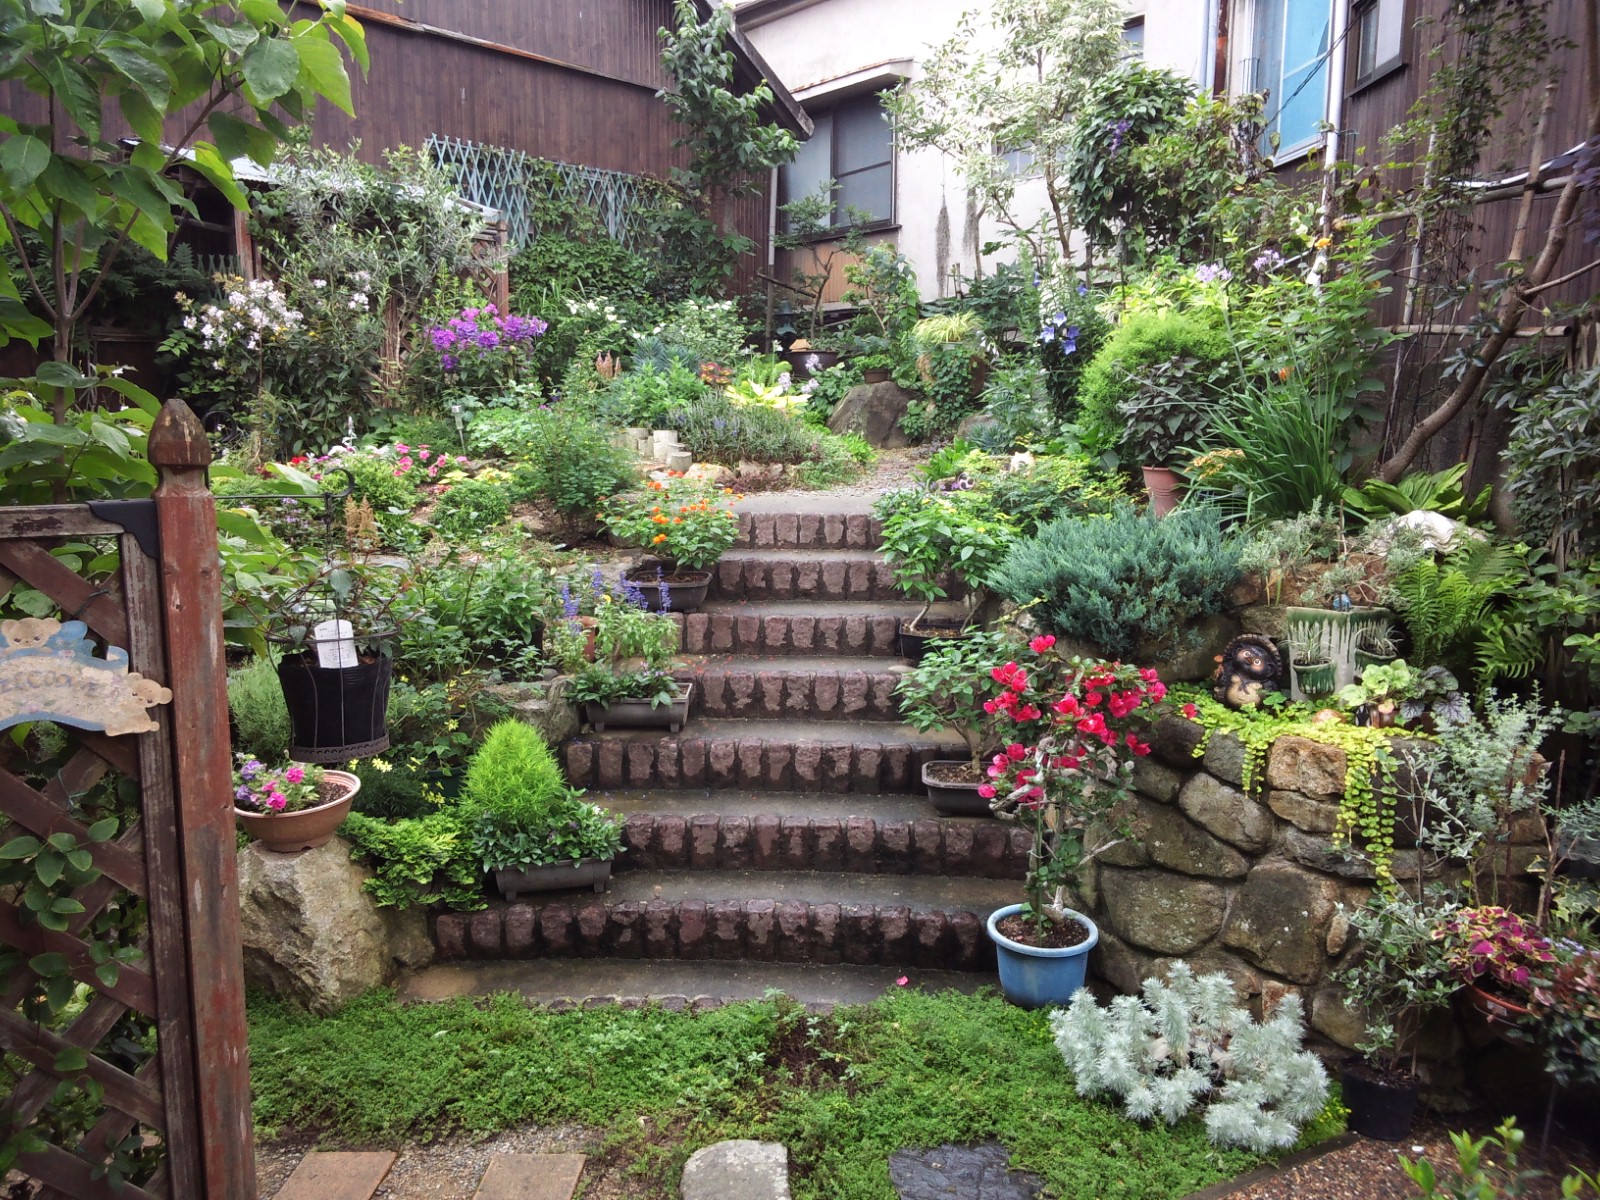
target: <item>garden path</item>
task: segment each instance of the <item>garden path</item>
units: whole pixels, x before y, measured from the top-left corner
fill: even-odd
[[[472,914],[444,914],[435,925],[441,963],[406,980],[406,993],[422,999],[516,989],[538,1001],[658,1000],[676,1007],[750,997],[776,985],[813,1005],[859,1002],[901,982],[976,987],[992,980],[993,951],[982,924],[992,910],[1015,900],[1029,849],[1026,832],[990,818],[941,817],[921,792],[920,767],[929,760],[965,757],[963,745],[950,734],[921,734],[901,722],[893,688],[910,664],[898,655],[897,626],[919,608],[901,598],[878,548],[881,530],[870,511],[878,493],[905,481],[908,462],[897,458],[870,481],[825,492],[757,494],[739,504],[739,541],[720,563],[708,603],[683,619],[681,676],[697,681],[691,721],[679,734],[621,729],[582,733],[565,742],[561,755],[571,781],[625,818],[625,847],[609,894],[554,893]]]

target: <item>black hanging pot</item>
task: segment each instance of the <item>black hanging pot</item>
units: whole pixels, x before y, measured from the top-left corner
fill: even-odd
[[[290,760],[313,763],[339,762],[380,754],[390,746],[386,716],[391,684],[393,661],[387,654],[368,653],[353,667],[321,667],[314,651],[286,654],[276,668],[291,720]]]

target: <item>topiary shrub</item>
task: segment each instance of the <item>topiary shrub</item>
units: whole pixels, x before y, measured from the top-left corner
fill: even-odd
[[[1107,655],[1126,659],[1167,653],[1181,646],[1193,622],[1219,611],[1238,573],[1239,547],[1223,532],[1214,509],[1181,509],[1162,519],[1123,505],[1106,518],[1060,518],[1040,528],[1032,537],[1018,541],[989,580],[989,587],[1019,604],[1036,603],[1039,622],[1058,636],[1091,643]]]
[[[506,520],[510,514],[510,498],[505,488],[500,485],[478,480],[467,480],[455,485],[439,499],[431,515],[430,522],[440,535],[461,539],[473,538],[485,530]]]
[[[1192,401],[1200,402],[1217,381],[1227,376],[1234,361],[1231,343],[1222,328],[1199,316],[1168,310],[1129,312],[1111,332],[1082,373],[1078,394],[1084,446],[1096,452],[1115,449],[1122,440],[1124,425],[1121,407],[1137,404],[1146,381],[1159,375],[1173,360],[1188,361],[1182,375]]]

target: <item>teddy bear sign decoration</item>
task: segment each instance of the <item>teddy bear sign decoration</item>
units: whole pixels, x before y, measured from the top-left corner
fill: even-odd
[[[128,651],[108,645],[104,658],[98,658],[83,621],[60,622],[49,617],[0,621],[0,730],[31,721],[51,721],[89,731],[102,731],[111,736],[155,731],[158,727],[146,709],[171,702],[171,690],[129,669]]]

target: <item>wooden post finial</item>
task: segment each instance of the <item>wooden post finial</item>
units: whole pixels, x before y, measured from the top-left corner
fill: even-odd
[[[151,463],[159,468],[186,469],[202,469],[210,465],[214,458],[205,430],[196,416],[184,400],[174,398],[165,402],[153,425],[148,441],[148,456]]]

